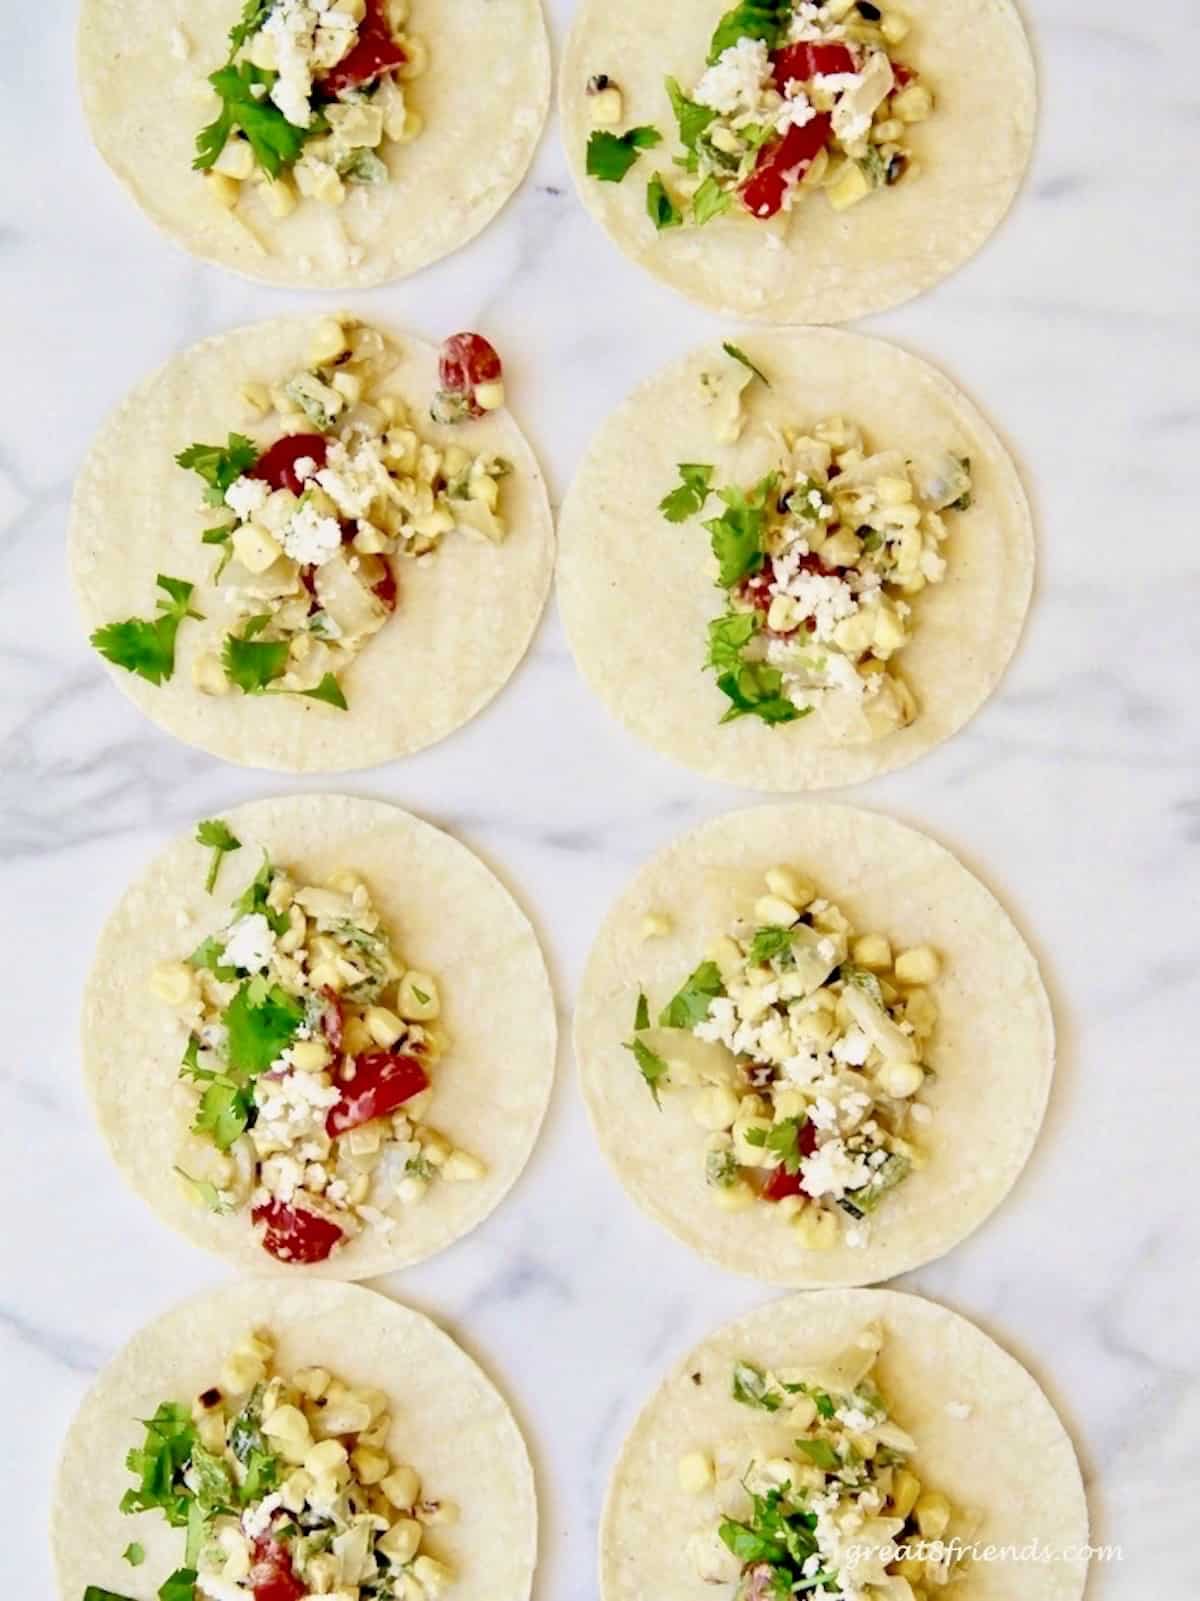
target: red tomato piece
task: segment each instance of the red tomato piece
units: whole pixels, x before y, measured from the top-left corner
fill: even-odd
[[[357,41],[348,54],[321,80],[320,87],[328,96],[336,96],[347,90],[361,87],[407,62],[408,54],[392,33],[383,11],[381,0],[366,0],[366,13],[359,25]]]
[[[373,591],[389,611],[394,611],[397,603],[397,583],[394,570],[390,563],[385,562],[386,570],[384,576],[373,586]]]
[[[805,173],[830,138],[832,123],[829,113],[819,113],[803,126],[791,126],[781,139],[762,147],[755,171],[741,188],[742,203],[754,216],[765,219],[775,216],[781,209],[788,191]]]
[[[248,475],[266,481],[274,491],[285,487],[297,496],[304,492],[304,483],[295,475],[296,463],[305,458],[313,459],[318,469],[324,467],[327,457],[328,442],[324,436],[317,434],[302,434],[280,438],[263,454]]]
[[[779,1201],[791,1195],[806,1194],[800,1173],[791,1174],[787,1172],[785,1166],[781,1164],[770,1175],[761,1193],[763,1198],[770,1201]],[[798,1149],[801,1157],[811,1156],[817,1147],[817,1130],[811,1122],[804,1122],[798,1134]]]
[[[252,1213],[253,1222],[267,1224],[261,1243],[268,1254],[285,1263],[310,1264],[326,1260],[343,1236],[343,1230],[330,1220],[306,1209],[295,1208],[280,1200],[274,1200],[255,1208]]]
[[[424,1069],[414,1056],[384,1050],[355,1057],[353,1078],[340,1083],[341,1099],[328,1111],[325,1129],[332,1139],[376,1117],[390,1113],[428,1087],[429,1079]]]
[[[806,83],[814,77],[856,73],[857,67],[855,58],[850,49],[840,43],[823,43],[802,42],[789,45],[772,54],[772,68],[774,83],[780,94],[785,93],[787,83],[791,81]]]
[[[491,343],[477,333],[465,332],[448,337],[443,343],[439,355],[439,392],[435,400],[434,413],[437,420],[445,422],[459,421],[466,417],[477,418],[485,415],[485,409],[478,404],[475,391],[482,385],[500,383],[504,374],[501,359]]]
[[[252,1563],[249,1580],[256,1601],[302,1601],[309,1588],[295,1576],[289,1551],[285,1543],[266,1535],[255,1539],[252,1548]]]

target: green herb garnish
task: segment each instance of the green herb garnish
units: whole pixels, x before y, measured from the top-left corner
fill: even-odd
[[[725,994],[724,983],[719,969],[714,962],[705,961],[696,968],[659,1016],[659,1026],[689,1030],[707,1019],[713,999]]]
[[[192,1128],[194,1132],[208,1135],[217,1149],[223,1152],[228,1151],[248,1126],[253,1103],[250,1090],[227,1079],[214,1076],[201,1096]]]
[[[160,1405],[152,1418],[143,1422],[145,1437],[143,1444],[127,1453],[126,1466],[140,1481],[138,1488],[127,1490],[121,1498],[120,1511],[129,1514],[160,1508],[173,1527],[186,1526],[192,1491],[183,1483],[183,1473],[190,1460],[195,1440],[195,1431],[188,1408],[178,1403],[167,1402]]]
[[[348,703],[335,675],[330,672],[325,674],[315,688],[295,692],[302,697],[318,701],[342,710],[348,710]]]
[[[123,1553],[123,1558],[131,1567],[137,1567],[143,1564],[145,1560],[145,1553],[144,1548],[139,1542],[131,1542]]]
[[[725,51],[744,37],[763,40],[770,46],[775,46],[793,14],[792,0],[743,0],[723,16],[712,38],[708,58],[708,65],[714,65]]]
[[[224,1022],[228,1032],[228,1054],[230,1065],[239,1072],[255,1076],[269,1069],[291,1041],[304,1019],[304,1007],[279,985],[269,985],[266,979],[260,975],[244,982],[225,1012]]]
[[[693,101],[686,96],[675,78],[667,76],[665,84],[678,125],[681,143],[690,151],[695,151],[697,140],[717,115],[716,110]]]
[[[834,1472],[841,1466],[841,1462],[832,1444],[828,1440],[800,1438],[795,1440],[794,1444],[813,1464],[827,1472]]]
[[[619,136],[603,130],[594,131],[587,142],[586,169],[588,175],[606,182],[621,182],[634,164],[642,150],[653,148],[661,143],[662,135],[654,126],[642,125],[631,129]]]
[[[737,346],[731,342],[725,341],[722,346],[723,351],[732,359],[744,366],[768,388],[771,388],[770,383],[763,371]]]
[[[779,669],[762,663],[743,663],[736,668],[718,677],[718,686],[732,704],[720,721],[726,724],[745,716],[756,716],[769,725],[785,724],[811,715],[812,707],[798,708],[782,693],[783,676]]]
[[[326,129],[325,119],[315,115],[308,128],[293,125],[268,97],[278,74],[260,69],[247,62],[229,64],[211,75],[208,81],[223,103],[216,119],[197,134],[194,170],[205,171],[212,169],[235,129],[241,129],[250,143],[256,162],[272,180],[278,178],[284,166],[295,162],[308,138]]]
[[[681,226],[683,222],[682,213],[672,199],[665,187],[661,174],[655,173],[647,185],[647,212],[658,231]]]
[[[697,189],[692,199],[691,208],[691,217],[693,222],[701,226],[729,209],[732,202],[732,195],[730,191],[722,188],[715,178],[710,174],[703,181]]]
[[[640,993],[635,1010],[634,1037],[623,1046],[633,1054],[639,1070],[657,1106],[661,1109],[659,1085],[667,1080],[669,1070],[666,1061],[637,1038],[637,1034],[650,1026],[649,1003],[644,993]]]
[[[231,634],[226,637],[222,653],[222,663],[227,679],[246,694],[261,694],[286,671],[290,647],[288,641],[263,641],[248,637],[255,619],[251,619],[240,636]]]
[[[718,584],[728,590],[760,569],[764,559],[762,545],[766,516],[766,507],[778,484],[778,474],[770,473],[747,494],[735,485],[717,491],[727,508],[720,518],[711,519],[704,524],[711,536],[713,553],[719,564]]]
[[[744,1405],[770,1412],[778,1411],[783,1403],[780,1395],[769,1383],[766,1375],[761,1369],[747,1362],[739,1361],[734,1364],[732,1372],[731,1393],[734,1399]]]
[[[202,615],[190,607],[194,587],[191,583],[159,574],[156,580],[157,587],[165,594],[156,601],[160,615],[152,620],[134,618],[100,627],[91,634],[90,643],[99,653],[116,666],[135,673],[157,686],[170,679],[174,671],[176,639],[181,622],[186,618],[203,620]]]
[[[679,464],[678,469],[681,480],[680,486],[668,493],[659,504],[658,510],[670,523],[681,523],[698,514],[703,508],[708,498],[714,469],[712,465],[696,464]]]
[[[232,1210],[232,1206],[215,1184],[210,1181],[197,1179],[177,1165],[173,1170],[187,1185],[199,1203],[212,1213],[219,1215],[226,1215]]]
[[[224,504],[227,490],[255,466],[259,458],[259,451],[250,439],[237,433],[230,433],[225,446],[195,443],[177,455],[175,461],[179,467],[198,473],[207,486],[205,499],[208,504],[219,506]],[[203,542],[220,542],[208,539],[210,534],[214,535],[219,531],[214,529],[202,536]]]
[[[213,854],[205,884],[206,891],[211,894],[215,886],[223,855],[241,849],[241,843],[232,833],[226,824],[219,818],[199,822],[195,842],[211,849]]]

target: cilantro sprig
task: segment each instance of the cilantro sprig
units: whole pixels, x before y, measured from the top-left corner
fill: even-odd
[[[726,992],[719,968],[713,961],[705,961],[698,966],[663,1010],[659,1019],[659,1026],[664,1027],[690,1030],[697,1024],[706,1020],[710,1012],[712,1001]]]
[[[701,135],[718,114],[716,110],[692,100],[686,95],[675,78],[668,76],[665,81],[667,91],[677,122],[681,142],[687,150],[694,152]]]
[[[228,1031],[228,1057],[231,1068],[252,1077],[269,1069],[292,1040],[304,1019],[304,1007],[278,984],[271,986],[263,976],[259,975],[244,981],[225,1012],[224,1023]]]
[[[713,553],[719,565],[718,583],[722,588],[731,589],[761,568],[764,560],[763,545],[767,507],[778,486],[778,474],[772,471],[748,492],[735,485],[717,491],[720,499],[725,503],[726,510],[721,517],[708,520],[704,525],[711,535]]]
[[[769,725],[780,725],[800,720],[812,714],[812,707],[799,708],[782,693],[783,675],[779,669],[765,663],[743,663],[737,667],[721,674],[717,681],[718,687],[731,703],[721,719],[722,725],[754,715]]]
[[[259,450],[248,437],[231,431],[224,446],[194,443],[175,456],[177,466],[198,474],[206,484],[205,502],[214,506],[224,506],[226,492],[236,480],[252,470],[259,458]],[[202,537],[203,542],[220,542],[216,535],[232,533],[232,528],[208,530]]]
[[[770,1412],[778,1411],[783,1404],[783,1397],[772,1386],[765,1371],[746,1361],[738,1361],[733,1364],[731,1383],[731,1394],[734,1400],[749,1407]]]
[[[632,128],[620,136],[605,130],[595,130],[589,138],[586,155],[586,170],[588,175],[605,182],[620,182],[625,178],[643,150],[654,148],[662,142],[662,134],[654,126],[643,125]]]
[[[714,470],[713,465],[682,463],[677,466],[681,483],[660,501],[658,509],[668,522],[681,523],[698,514],[703,508],[708,498]]]
[[[722,345],[723,351],[733,360],[745,367],[769,389],[770,383],[763,371],[751,360],[741,348],[729,341],[725,341]]]
[[[683,214],[667,190],[661,174],[655,172],[647,186],[647,212],[658,231],[682,226]]]
[[[744,0],[722,17],[712,38],[708,59],[709,66],[715,64],[723,52],[744,37],[764,40],[770,47],[776,44],[791,18],[793,10],[792,0]]]
[[[268,97],[278,75],[244,61],[236,65],[230,64],[211,74],[208,81],[223,103],[218,116],[197,135],[194,170],[211,171],[233,133],[240,128],[250,143],[256,162],[272,180],[277,179],[285,166],[295,163],[308,139],[328,126],[323,118],[315,115],[307,128],[294,125]]]
[[[802,1158],[800,1146],[800,1133],[807,1120],[804,1116],[786,1119],[773,1125],[769,1130],[753,1127],[746,1131],[747,1143],[778,1155],[784,1171],[793,1176],[799,1172]]]
[[[180,624],[187,618],[203,620],[202,614],[192,608],[190,601],[195,587],[187,581],[159,574],[155,583],[164,594],[157,599],[158,616],[152,619],[133,618],[103,626],[91,634],[90,643],[102,656],[115,665],[136,674],[157,687],[171,678],[174,670],[176,641]]]
[[[639,1070],[657,1106],[661,1109],[660,1085],[667,1080],[669,1071],[667,1062],[636,1036],[650,1027],[649,1003],[644,993],[640,992],[635,1011],[633,1038],[623,1046],[633,1054]]]
[[[286,671],[290,647],[288,641],[265,641],[251,637],[251,625],[256,619],[244,626],[242,635],[232,634],[226,636],[222,651],[222,663],[227,679],[246,694],[261,694]]]
[[[222,819],[209,819],[199,822],[195,841],[213,852],[205,884],[206,893],[212,894],[224,855],[240,850],[241,843]]]

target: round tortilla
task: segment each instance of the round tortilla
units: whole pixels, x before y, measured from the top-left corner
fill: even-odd
[[[567,155],[584,204],[626,255],[677,291],[720,315],[785,323],[834,323],[882,312],[933,286],[970,258],[998,226],[1014,200],[1032,155],[1036,118],[1036,81],[1033,57],[1017,9],[1007,0],[905,0],[914,30],[896,53],[916,66],[936,97],[933,116],[905,132],[922,170],[893,188],[876,191],[847,212],[835,213],[821,193],[802,194],[789,216],[769,225],[734,210],[699,228],[691,225],[658,232],[647,214],[646,183],[657,170],[672,189],[672,158],[681,147],[663,79],[674,75],[687,93],[702,73],[712,33],[726,6],[686,0],[659,0],[651,24],[643,0],[582,0],[564,57],[559,99]],[[643,155],[622,183],[601,182],[586,175],[585,158],[591,124],[586,85],[598,73],[606,73],[624,90],[624,125],[650,124],[663,134],[662,146]]]
[[[285,1374],[306,1366],[324,1366],[351,1385],[383,1389],[389,1397],[394,1419],[387,1447],[394,1460],[413,1465],[432,1494],[459,1502],[461,1523],[432,1533],[430,1549],[456,1567],[465,1593],[480,1601],[526,1601],[537,1552],[537,1511],[532,1467],[518,1425],[494,1385],[451,1339],[425,1317],[382,1296],[350,1285],[248,1281],[205,1293],[178,1306],[135,1336],[101,1374],[86,1396],[67,1436],[58,1473],[52,1520],[52,1541],[61,1601],[77,1601],[90,1583],[142,1601],[152,1601],[166,1576],[183,1565],[184,1530],[170,1527],[158,1510],[130,1517],[117,1510],[121,1495],[131,1484],[124,1454],[142,1441],[140,1424],[166,1399],[188,1404],[213,1382],[230,1350],[254,1328],[268,1328],[277,1342],[277,1369]],[[143,1544],[147,1560],[134,1570],[120,1556],[131,1539]]]
[[[104,929],[85,991],[82,1025],[85,1076],[100,1127],[122,1174],[160,1218],[241,1270],[359,1280],[411,1265],[442,1250],[484,1221],[515,1183],[530,1156],[548,1104],[555,1064],[556,1019],[551,986],[534,931],[510,895],[472,853],[447,835],[391,805],[341,796],[296,796],[252,803],[222,814],[243,848],[224,857],[214,894],[203,889],[209,854],[189,833],[170,845],[126,893]],[[320,1265],[302,1267],[275,1262],[258,1244],[248,1208],[222,1217],[191,1203],[173,1171],[195,1110],[195,1088],[177,1077],[187,1031],[172,1011],[148,993],[149,974],[160,961],[181,959],[228,920],[230,904],[258,870],[264,853],[303,881],[320,884],[339,867],[360,872],[403,960],[438,978],[449,1045],[435,1072],[431,1124],[484,1162],[487,1172],[479,1182],[434,1184],[420,1203],[396,1210],[399,1222],[387,1236],[369,1225]]]
[[[997,900],[948,852],[921,833],[880,815],[839,806],[797,802],[729,813],[686,834],[643,867],[605,920],[587,964],[576,1014],[575,1043],[587,1105],[599,1142],[625,1188],[640,1207],[699,1255],[752,1278],[798,1288],[880,1282],[928,1263],[965,1239],[1001,1204],[1030,1156],[1044,1117],[1055,1063],[1053,1019],[1036,960]],[[692,1091],[665,1092],[658,1111],[623,1043],[630,1038],[638,991],[647,993],[654,1015],[696,966],[729,917],[715,920],[711,884],[749,883],[779,863],[796,867],[845,913],[857,933],[883,933],[897,950],[930,944],[943,959],[943,975],[929,988],[941,1015],[925,1060],[937,1076],[921,1094],[934,1119],[913,1137],[929,1160],[893,1192],[872,1219],[866,1246],[807,1251],[787,1224],[760,1204],[739,1213],[722,1212],[713,1202],[703,1172],[703,1133],[691,1118]],[[668,936],[646,940],[640,926],[651,912],[665,913],[673,925]]]
[[[906,765],[962,728],[994,690],[1018,644],[1033,589],[1035,546],[1030,508],[1011,457],[974,405],[937,370],[895,346],[856,334],[813,330],[741,336],[738,346],[766,373],[770,388],[755,380],[746,393],[747,425],[737,446],[718,446],[698,377],[728,362],[717,341],[648,379],[603,425],[573,483],[560,516],[559,597],[568,637],[580,669],[604,702],[629,730],[656,749],[708,777],[755,789],[792,792],[854,783]],[[835,414],[861,425],[872,450],[902,449],[913,461],[936,463],[945,451],[972,457],[974,506],[948,515],[947,578],[913,597],[913,636],[894,662],[916,697],[919,713],[911,726],[868,744],[833,744],[819,713],[775,728],[750,717],[719,727],[726,703],[705,661],[708,622],[721,613],[724,595],[712,580],[708,535],[697,518],[676,526],[663,519],[658,503],[678,482],[677,463],[715,463],[714,484],[752,484],[771,465],[763,426],[809,427]]]
[[[240,14],[241,0],[83,0],[78,34],[78,63],[85,114],[100,154],[145,213],[176,242],[194,255],[257,280],[293,288],[361,288],[406,276],[452,253],[483,230],[519,186],[533,157],[550,105],[550,54],[540,0],[444,0],[414,0],[406,31],[426,42],[431,56],[427,73],[405,86],[409,104],[425,118],[425,131],[408,145],[385,144],[378,153],[391,170],[391,182],[380,186],[351,186],[340,208],[304,199],[287,220],[272,218],[257,185],[246,185],[236,212],[223,210],[192,167],[196,137],[221,104],[205,80],[226,63],[228,33]]]
[[[366,768],[415,752],[445,737],[478,713],[502,688],[525,654],[543,610],[553,569],[554,531],[545,483],[532,451],[514,421],[505,412],[451,429],[428,420],[429,403],[437,386],[437,352],[423,341],[389,334],[398,362],[381,388],[401,395],[419,419],[422,438],[507,457],[515,470],[503,483],[501,506],[510,533],[500,545],[458,533],[447,536],[429,564],[396,559],[398,609],[341,676],[348,712],[293,695],[205,695],[192,684],[192,661],[222,639],[237,612],[211,580],[218,554],[199,539],[215,512],[204,506],[201,479],[175,465],[175,455],[194,441],[219,442],[236,429],[265,447],[280,429],[241,423],[238,395],[246,382],[277,382],[307,365],[313,318],[285,318],[231,332],[192,346],[135,389],[101,429],[78,477],[72,507],[69,550],[71,576],[88,631],[128,616],[153,616],[157,573],[192,580],[205,623],[186,622],[179,628],[174,677],[159,687],[105,662],[117,686],[154,721],[187,743],[243,765],[294,772],[324,772]]]
[[[684,1548],[688,1536],[709,1524],[714,1498],[682,1492],[676,1479],[679,1456],[745,1434],[747,1445],[776,1436],[772,1454],[786,1454],[793,1433],[731,1400],[730,1364],[740,1358],[766,1367],[807,1366],[833,1357],[874,1320],[883,1324],[884,1344],[875,1369],[895,1420],[917,1440],[913,1470],[959,1509],[979,1516],[974,1542],[1027,1549],[1036,1540],[1060,1556],[1045,1562],[969,1561],[953,1592],[968,1601],[1079,1601],[1087,1578],[1086,1558],[1066,1555],[1088,1541],[1088,1509],[1076,1454],[1058,1416],[1036,1381],[1016,1360],[970,1322],[941,1306],[915,1296],[882,1290],[844,1290],[792,1296],[759,1308],[713,1334],[675,1368],[641,1413],[622,1450],[611,1481],[601,1529],[600,1564],[602,1601],[711,1601],[715,1588],[696,1577]]]

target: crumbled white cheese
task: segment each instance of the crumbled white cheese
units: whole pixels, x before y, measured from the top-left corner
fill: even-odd
[[[243,1531],[251,1540],[256,1539],[267,1531],[270,1525],[273,1513],[282,1503],[282,1493],[275,1492],[266,1496],[257,1506],[253,1506],[243,1512],[241,1521]]]
[[[316,473],[316,481],[330,497],[344,518],[350,519],[367,518],[375,498],[391,494],[391,480],[380,453],[379,440],[367,440],[362,442],[353,454],[339,441],[330,446],[325,467]]]
[[[716,63],[703,74],[693,93],[694,101],[724,114],[742,110],[753,110],[757,105],[763,88],[771,79],[771,61],[765,41],[743,37],[723,52]]]
[[[275,950],[275,935],[264,914],[252,913],[239,918],[229,929],[221,960],[224,965],[232,966],[251,974],[259,973],[269,966]]]
[[[234,481],[225,493],[225,502],[238,516],[242,521],[250,521],[265,508],[270,494],[269,487],[265,481],[247,476],[241,476]]]
[[[341,526],[337,519],[320,515],[311,504],[302,504],[283,531],[282,542],[286,554],[302,566],[321,566],[340,550],[342,541]]]
[[[792,127],[803,127],[815,119],[817,114],[803,90],[799,90],[785,100],[775,120],[776,131],[780,134],[784,134]],[[809,498],[818,508],[821,504],[821,497],[815,490]]]
[[[861,1187],[870,1179],[870,1170],[861,1159],[850,1155],[841,1139],[835,1138],[827,1142],[800,1164],[805,1192],[814,1199],[827,1194],[839,1200],[847,1190]]]
[[[775,583],[771,586],[773,592],[788,594],[796,601],[800,614],[815,621],[814,637],[822,643],[830,640],[838,623],[858,611],[858,603],[851,589],[842,578],[801,571],[787,580],[786,584]]]
[[[846,1065],[858,1067],[866,1063],[871,1047],[868,1037],[860,1028],[853,1027],[833,1045],[832,1054],[836,1060]]]
[[[305,482],[317,472],[317,464],[314,458],[307,456],[297,458],[293,465],[293,473],[296,479],[301,483]]]

